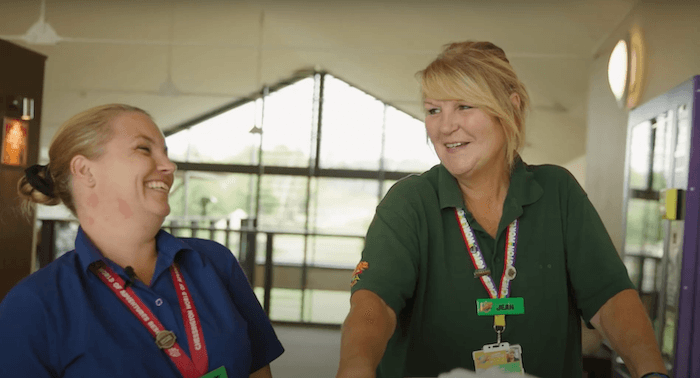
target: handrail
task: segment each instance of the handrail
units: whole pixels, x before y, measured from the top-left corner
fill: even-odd
[[[284,267],[297,266],[297,264],[285,263],[274,264],[272,256],[274,249],[274,236],[279,235],[333,237],[359,239],[364,240],[364,236],[348,234],[338,234],[319,232],[261,229],[253,227],[225,228],[219,228],[213,227],[215,222],[221,221],[221,219],[204,220],[172,220],[161,227],[169,231],[178,230],[190,230],[193,236],[199,231],[211,231],[210,239],[214,239],[214,232],[226,232],[226,244],[228,248],[230,232],[240,234],[239,251],[239,262],[252,288],[255,284],[255,267],[260,265],[256,264],[257,246],[257,234],[266,234],[265,260],[263,273],[263,308],[269,317],[271,304],[271,292],[273,285],[274,267]],[[78,223],[77,220],[57,220],[39,219],[42,223],[42,239],[38,249],[38,259],[43,267],[54,259],[56,254],[54,242],[56,233],[55,228],[57,223]],[[307,270],[317,268],[339,270],[351,270],[352,268],[329,267],[315,264],[302,263],[298,265],[302,270],[302,277],[306,277]],[[211,226],[200,226],[199,222],[209,222]],[[306,282],[301,282],[302,292],[306,287]],[[301,321],[300,323],[309,323]]]
[[[244,228],[238,228],[234,229],[205,227],[197,226],[196,227],[181,225],[183,226],[164,226],[161,228],[170,229],[187,229],[201,231],[217,231],[236,232],[240,233],[245,232],[251,232],[268,234],[283,235],[313,236],[334,237],[356,238],[361,239],[366,238],[362,235],[316,232],[290,231],[271,229],[264,229],[248,227]]]

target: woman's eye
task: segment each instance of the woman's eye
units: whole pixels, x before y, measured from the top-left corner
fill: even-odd
[[[436,108],[431,108],[427,110],[427,113],[431,115],[432,115],[436,114],[440,112],[440,109]]]
[[[467,110],[472,108],[471,106],[465,105],[459,105],[459,109],[463,110]]]
[[[137,149],[143,150],[149,153],[151,152],[151,151],[150,147],[146,146],[138,146]]]

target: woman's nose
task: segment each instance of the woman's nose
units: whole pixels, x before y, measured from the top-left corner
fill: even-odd
[[[458,128],[458,124],[457,119],[451,111],[443,111],[442,116],[439,121],[439,128],[442,133],[449,134],[453,132]]]
[[[161,159],[161,160],[159,169],[167,173],[174,173],[177,169],[177,165],[169,159],[170,158],[166,156]]]

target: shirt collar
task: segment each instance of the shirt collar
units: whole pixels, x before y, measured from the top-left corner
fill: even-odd
[[[540,198],[543,193],[543,189],[535,179],[534,174],[527,169],[527,165],[522,161],[520,157],[516,157],[508,191],[504,206],[504,210],[501,221],[507,225],[522,214],[522,207],[534,203]],[[438,168],[438,196],[441,209],[458,207],[465,208],[464,201],[457,181],[441,163]]]
[[[523,214],[523,207],[534,203],[543,195],[544,191],[540,184],[535,180],[534,173],[529,170],[527,165],[522,161],[520,157],[516,157],[516,159],[505,203],[501,221],[499,225],[499,231]]]
[[[438,198],[441,209],[450,208],[464,208],[464,201],[457,181],[441,163],[438,167]]]
[[[154,274],[154,278],[172,265],[176,257],[177,253],[183,250],[191,250],[191,247],[181,240],[163,230],[159,230],[156,236],[156,247],[158,255]],[[81,266],[84,271],[88,270],[91,264],[104,258],[102,254],[85,233],[81,227],[79,227],[75,242],[75,249],[79,259]]]
[[[87,236],[82,228],[83,227],[79,227],[76,238],[75,243],[75,249],[79,259],[83,271],[87,271],[90,265],[95,262],[101,260],[103,257],[101,253],[93,243]]]

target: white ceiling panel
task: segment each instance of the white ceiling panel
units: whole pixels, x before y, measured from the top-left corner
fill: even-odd
[[[57,126],[69,116],[96,104],[119,101],[139,106],[153,113],[162,128],[168,129],[240,97],[259,91],[261,86],[287,78],[298,70],[319,67],[422,119],[422,113],[415,73],[426,66],[446,43],[470,39],[492,41],[504,49],[533,97],[533,110],[528,126],[529,145],[524,153],[539,161],[563,164],[585,152],[585,104],[590,63],[601,42],[628,14],[638,0],[540,0],[448,1],[386,0],[382,1],[222,0],[45,0],[45,20],[62,39],[55,45],[29,44],[22,36],[40,19],[41,0],[12,1],[0,0],[0,14],[8,15],[0,25],[0,37],[47,55],[42,143],[47,143]]]

